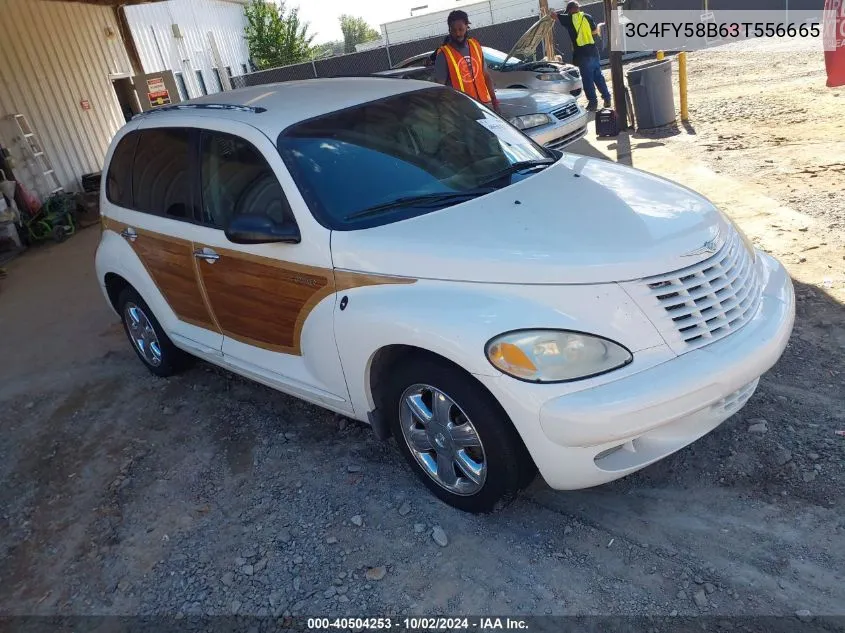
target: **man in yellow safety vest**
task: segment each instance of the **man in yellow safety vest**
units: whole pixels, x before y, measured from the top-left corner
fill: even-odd
[[[455,10],[450,13],[447,19],[449,30],[449,36],[437,53],[434,68],[435,81],[453,88],[498,111],[499,106],[493,83],[486,66],[481,45],[478,41],[468,36],[469,19],[465,11]]]
[[[558,13],[557,17],[562,26],[567,30],[573,45],[573,63],[579,67],[586,96],[588,100],[587,109],[593,111],[598,108],[596,86],[600,92],[604,102],[604,107],[611,107],[611,96],[601,70],[599,51],[594,39],[598,34],[598,28],[592,16],[583,12],[578,2],[572,1],[567,4],[565,12]]]

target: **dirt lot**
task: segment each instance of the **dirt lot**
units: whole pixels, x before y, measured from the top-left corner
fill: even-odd
[[[691,56],[692,134],[681,127],[594,145],[701,189],[731,212],[761,246],[781,256],[795,278],[799,298],[797,330],[781,362],[764,377],[757,393],[742,411],[698,443],[635,475],[599,488],[573,493],[552,492],[539,480],[506,509],[490,516],[466,516],[432,499],[404,465],[393,444],[377,442],[368,429],[202,363],[174,379],[153,379],[136,359],[98,292],[91,265],[98,232],[90,228],[60,246],[40,248],[13,262],[0,290],[0,615],[21,614],[484,614],[742,615],[811,613],[845,615],[845,439],[835,432],[844,429],[845,289],[845,91],[824,89],[822,56],[779,56],[756,42],[730,54]],[[449,544],[441,548],[431,537],[435,525],[445,530]],[[364,577],[372,567],[385,567],[380,581]],[[748,431],[765,420],[765,432]]]

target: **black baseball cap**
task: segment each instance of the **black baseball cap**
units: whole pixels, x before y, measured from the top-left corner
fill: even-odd
[[[455,10],[450,12],[447,18],[447,23],[450,27],[455,21],[464,21],[468,26],[470,23],[468,15],[465,11],[461,10]]]
[[[574,9],[580,9],[580,5],[579,2],[573,1],[572,1],[567,4],[566,8],[566,12],[570,12]]]

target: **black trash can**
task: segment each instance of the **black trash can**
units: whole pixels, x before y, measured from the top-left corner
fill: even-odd
[[[646,129],[659,127],[673,122],[676,118],[672,82],[672,63],[670,58],[658,61],[653,61],[635,67],[628,71],[627,76],[628,85],[631,93],[636,117],[637,129]]]

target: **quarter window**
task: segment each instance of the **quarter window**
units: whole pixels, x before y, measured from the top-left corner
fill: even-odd
[[[114,151],[107,174],[106,189],[107,199],[113,204],[126,208],[132,208],[132,196],[131,181],[133,160],[139,136],[138,132],[131,132],[120,141]]]
[[[191,131],[184,128],[160,128],[141,131],[137,147],[132,174],[132,187],[135,209],[146,212],[175,218],[192,220],[190,161]]]
[[[280,225],[294,220],[281,186],[270,166],[258,150],[248,142],[236,136],[214,132],[203,132],[201,144],[203,210],[203,221],[211,226],[226,229],[233,217],[244,214],[268,216]]]

